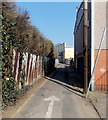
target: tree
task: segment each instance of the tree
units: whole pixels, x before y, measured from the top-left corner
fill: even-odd
[[[2,21],[2,43],[2,76],[3,80],[2,84],[3,88],[3,101],[6,105],[10,103],[10,104],[16,100],[16,92],[17,88],[15,80],[13,79],[12,66],[12,47],[17,49],[20,53],[19,68],[20,70],[22,66],[22,56],[23,52],[26,52],[45,57],[46,56],[50,57],[54,57],[54,52],[53,50],[54,46],[51,40],[46,39],[38,29],[38,28],[32,25],[31,24],[29,14],[29,12],[25,10],[19,9],[19,12],[15,3],[13,2],[2,2],[2,17],[1,15]]]

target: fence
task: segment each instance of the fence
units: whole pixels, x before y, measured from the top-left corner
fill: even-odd
[[[13,72],[14,78],[19,88],[20,89],[24,87],[24,86],[31,85],[38,79],[41,78],[43,73],[42,72],[42,57],[34,55],[35,54],[24,53],[22,54],[15,49],[13,49]]]

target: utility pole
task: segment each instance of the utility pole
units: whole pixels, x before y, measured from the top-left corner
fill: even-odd
[[[88,84],[88,78],[89,80],[88,75],[88,59],[89,61],[88,54],[88,30],[89,26],[88,17],[88,0],[84,0],[84,91],[82,92],[86,93],[87,92]]]

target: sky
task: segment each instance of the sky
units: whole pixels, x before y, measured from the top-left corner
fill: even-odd
[[[30,20],[33,26],[36,26],[45,37],[50,40],[55,44],[66,42],[67,46],[73,46],[74,44],[74,37],[73,35],[75,22],[76,16],[76,11],[77,11],[76,7],[77,7],[81,4],[78,2],[18,2],[17,5],[18,6],[23,9],[29,10]]]

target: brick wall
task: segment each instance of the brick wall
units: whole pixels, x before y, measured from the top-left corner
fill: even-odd
[[[107,62],[108,54],[108,49],[102,49],[100,54],[99,58],[95,71],[94,75],[95,83],[95,89],[104,91],[108,91],[108,62],[107,64],[108,60]],[[95,50],[95,58],[96,58],[98,50]]]

